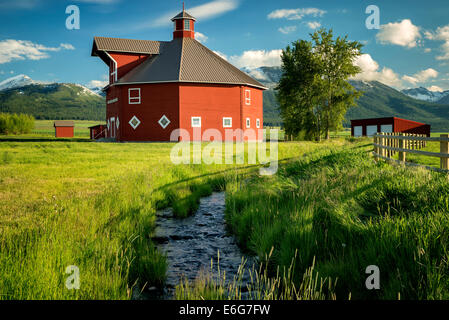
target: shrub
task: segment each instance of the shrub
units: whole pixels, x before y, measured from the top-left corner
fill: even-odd
[[[0,113],[0,134],[8,135],[9,134],[23,134],[30,133],[34,127],[34,117],[30,115],[22,114],[14,114]]]

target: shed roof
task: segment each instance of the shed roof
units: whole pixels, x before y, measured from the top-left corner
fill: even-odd
[[[74,127],[74,121],[67,121],[61,120],[57,120],[55,121],[54,122],[54,127]]]

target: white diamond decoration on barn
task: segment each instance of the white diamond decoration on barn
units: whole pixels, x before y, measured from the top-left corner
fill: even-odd
[[[170,123],[170,121],[164,114],[158,122],[164,130]]]
[[[130,119],[129,123],[133,129],[135,129],[140,125],[141,121],[135,116],[133,116],[131,120]]]
[[[119,117],[117,117],[116,126],[117,130],[119,127],[119,122],[120,124]]]

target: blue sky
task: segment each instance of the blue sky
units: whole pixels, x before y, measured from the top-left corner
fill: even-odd
[[[305,1],[281,0],[276,1],[254,0],[185,0],[187,11],[196,16],[197,39],[239,67],[280,66],[280,51],[293,41],[299,39],[309,39],[309,33],[318,27],[333,28],[335,35],[348,35],[349,39],[364,42],[363,55],[356,63],[364,70],[359,79],[380,81],[397,88],[405,88],[422,86],[436,90],[449,90],[449,5],[448,0],[408,1],[316,0]],[[80,83],[85,85],[98,84],[105,80],[107,72],[106,67],[100,59],[90,56],[93,36],[103,36],[166,41],[172,39],[172,25],[169,19],[181,10],[183,1],[70,0],[0,0],[0,81],[18,74],[26,74],[35,80]],[[68,30],[65,25],[67,5],[80,7],[80,30]],[[380,10],[380,29],[367,29],[364,22],[368,16],[365,12],[368,5],[376,5]]]

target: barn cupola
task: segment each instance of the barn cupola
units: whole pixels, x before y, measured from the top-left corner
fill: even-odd
[[[182,12],[177,15],[173,18],[171,19],[174,23],[174,28],[173,37],[176,38],[190,38],[194,39],[195,37],[194,26],[196,19],[185,11],[184,7],[184,3]]]

